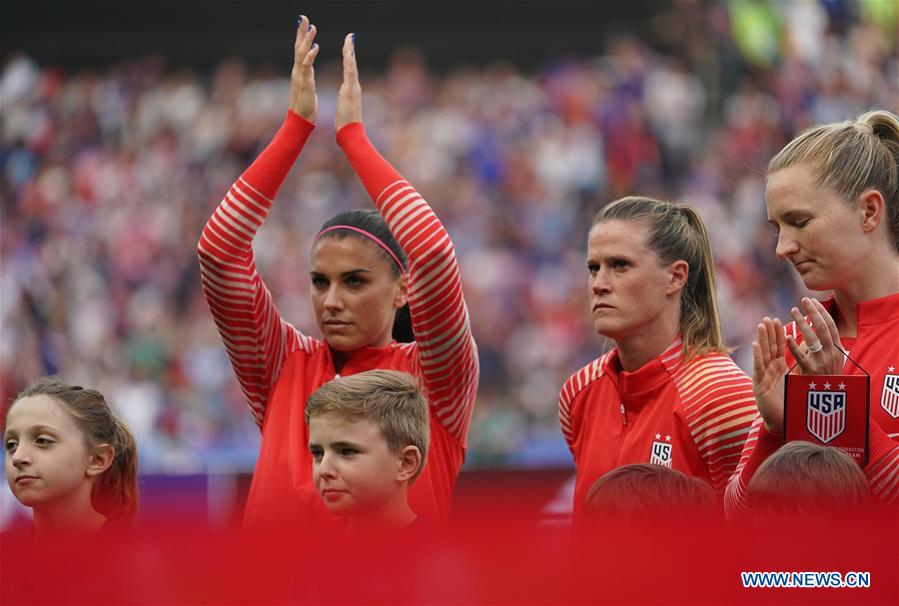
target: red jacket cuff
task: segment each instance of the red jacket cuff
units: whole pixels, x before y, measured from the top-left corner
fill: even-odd
[[[403,180],[402,176],[381,156],[368,139],[363,124],[359,122],[354,122],[346,125],[337,132],[337,141],[372,200],[380,207],[382,202],[380,198],[385,189],[393,183]]]
[[[344,126],[337,132],[336,137],[338,145],[345,150],[352,147],[354,143],[359,143],[367,140],[367,136],[362,122],[353,122]]]
[[[292,110],[288,108],[282,128],[286,133],[295,134],[306,139],[315,127],[315,124],[310,122]]]
[[[781,447],[783,440],[782,436],[770,433],[762,423],[759,432],[757,441],[743,470],[743,479],[747,484],[764,461]]]

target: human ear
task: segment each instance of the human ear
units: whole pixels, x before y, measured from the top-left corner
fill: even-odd
[[[669,278],[669,282],[666,289],[666,294],[675,294],[681,291],[686,285],[689,274],[689,266],[687,262],[683,260],[678,260],[668,265]]]
[[[86,471],[87,475],[93,477],[99,476],[107,470],[113,462],[115,457],[115,452],[113,447],[108,444],[101,444],[95,448],[90,457]]]
[[[885,203],[882,193],[875,189],[870,189],[863,192],[858,199],[858,207],[862,215],[862,227],[864,232],[869,233],[875,230],[883,220],[885,211]]]
[[[401,309],[408,301],[409,275],[404,272],[398,281],[398,285],[394,301],[394,309]]]
[[[401,450],[398,456],[398,469],[396,477],[398,482],[406,482],[414,477],[423,463],[421,453],[417,446],[409,445]]]

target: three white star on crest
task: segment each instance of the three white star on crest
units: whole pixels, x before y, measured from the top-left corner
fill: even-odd
[[[888,368],[888,372],[893,373],[895,369],[895,367],[891,366],[889,367]]]
[[[809,389],[813,389],[812,390],[816,389],[816,383],[810,383],[809,385]]]
[[[838,385],[838,389],[843,390],[845,390],[845,386],[846,387],[844,383],[841,383]]]
[[[665,438],[667,442],[670,442],[671,441],[671,437],[670,435],[666,435],[666,438]]]
[[[823,389],[828,390],[831,388],[831,384],[829,383],[824,383],[823,388]]]
[[[658,433],[656,434],[655,435],[655,439],[657,440],[661,439],[661,435],[662,434]]]

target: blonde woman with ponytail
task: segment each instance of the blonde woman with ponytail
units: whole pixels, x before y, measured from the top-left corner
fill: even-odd
[[[89,533],[130,526],[137,511],[137,453],[134,437],[115,415],[100,392],[65,383],[54,376],[40,379],[18,395],[7,412],[4,433],[7,478],[11,491],[20,502],[33,509],[34,529],[37,534],[64,533]]]
[[[823,301],[803,297],[801,307],[791,309],[792,322],[786,326],[777,318],[764,318],[753,346],[754,363],[753,382],[759,412],[736,472],[729,484],[725,504],[731,517],[745,513],[746,487],[761,463],[781,445],[783,428],[783,377],[796,361],[799,374],[859,374],[858,366],[846,360],[841,350],[847,350],[855,362],[870,374],[870,403],[869,462],[864,469],[874,495],[887,504],[899,505],[899,266],[899,118],[891,112],[880,110],[866,113],[851,121],[816,126],[801,133],[769,162],[766,192],[768,218],[777,233],[776,255],[792,264],[808,290],[831,292]]]
[[[595,332],[613,340],[615,347],[571,376],[560,391],[560,422],[577,468],[574,511],[576,522],[582,516],[587,494],[593,482],[608,472],[627,463],[656,463],[708,481],[720,496],[733,470],[755,413],[751,381],[732,361],[722,340],[717,308],[714,266],[708,236],[702,220],[693,207],[640,197],[626,197],[604,207],[596,216],[590,229],[586,262],[588,294]]]

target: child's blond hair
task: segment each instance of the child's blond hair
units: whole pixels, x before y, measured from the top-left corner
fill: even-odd
[[[800,441],[794,441],[786,444],[764,461],[749,482],[747,488],[747,499],[750,509],[754,514],[762,516],[787,514],[805,516],[862,513],[871,503],[868,481],[860,467],[850,456],[836,448]]]
[[[323,385],[309,397],[304,411],[307,424],[311,418],[328,413],[335,413],[348,418],[365,418],[378,426],[391,452],[398,453],[405,447],[411,445],[418,448],[422,462],[415,474],[410,480],[411,485],[424,468],[429,442],[429,419],[427,403],[415,379],[407,373],[389,370],[372,370],[345,377],[339,377]]]

